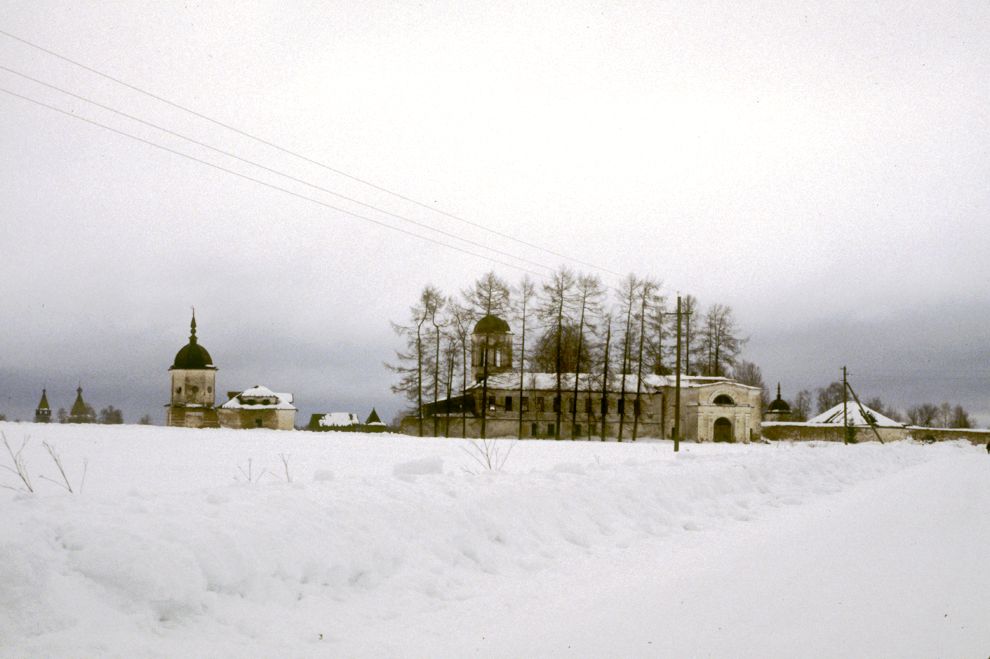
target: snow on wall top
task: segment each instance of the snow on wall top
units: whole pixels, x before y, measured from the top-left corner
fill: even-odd
[[[318,425],[322,427],[347,427],[360,425],[360,421],[356,414],[347,412],[334,412],[325,414],[318,420]]]
[[[534,372],[525,374],[523,379],[524,387],[528,390],[536,390],[555,391],[557,377],[556,373]],[[725,377],[693,376],[681,375],[681,388],[695,388],[725,383],[750,389],[757,389]],[[508,372],[488,376],[488,388],[493,389],[519,389],[519,374]],[[642,379],[643,391],[656,391],[662,388],[675,386],[675,376],[666,376],[647,374]],[[574,389],[574,373],[564,373],[562,377],[563,389]],[[637,375],[625,375],[625,388],[627,392],[636,390]],[[610,378],[609,390],[614,392],[621,390],[622,382],[619,376]],[[601,390],[601,375],[591,375],[590,380],[590,389]],[[589,387],[589,375],[583,372],[579,377],[579,388],[586,391]],[[483,385],[479,381],[467,389],[479,389]]]
[[[808,424],[835,425],[840,426],[845,425],[843,418],[843,404],[841,403],[808,420]],[[846,405],[848,413],[848,425],[861,426],[870,425],[857,404],[851,402]],[[889,418],[865,406],[863,408],[872,418],[874,424],[883,427],[903,427],[903,424]]]
[[[286,410],[297,410],[292,404],[293,398],[292,394],[275,392],[262,385],[256,385],[233,397],[221,406],[222,409],[238,409],[261,410],[267,409]]]

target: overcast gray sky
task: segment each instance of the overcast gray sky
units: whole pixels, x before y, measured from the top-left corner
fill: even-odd
[[[782,381],[785,396],[829,383],[846,364],[861,395],[879,395],[901,409],[918,401],[959,401],[990,424],[990,268],[986,254],[990,238],[990,4],[984,2],[520,3],[66,3],[5,1],[0,29],[303,155],[475,222],[614,272],[655,275],[666,287],[732,306],[749,341],[743,355],[760,365],[768,383]],[[515,282],[523,272],[380,227],[0,93],[0,268],[4,317],[0,333],[0,414],[28,419],[44,385],[54,407],[70,406],[79,380],[95,408],[116,404],[131,422],[147,411],[161,421],[168,396],[167,367],[188,336],[189,306],[196,305],[202,342],[218,363],[220,391],[260,384],[295,393],[302,412],[378,409],[388,419],[401,407],[383,365],[397,345],[388,320],[401,320],[426,282],[453,293],[490,268]],[[551,267],[562,260],[462,224],[264,146],[0,34],[0,65],[339,193]],[[248,166],[0,69],[0,87],[319,200],[421,233],[426,231]]]

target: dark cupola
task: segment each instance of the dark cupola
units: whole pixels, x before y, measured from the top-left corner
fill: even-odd
[[[212,358],[206,348],[199,344],[196,335],[196,321],[194,311],[191,322],[191,332],[188,343],[178,351],[171,369],[215,369]]]
[[[777,398],[768,405],[768,412],[780,414],[789,414],[791,410],[789,404],[781,398],[781,390],[780,385],[778,382],[777,393]]]

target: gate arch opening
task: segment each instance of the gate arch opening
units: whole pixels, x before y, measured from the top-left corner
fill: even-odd
[[[714,422],[714,433],[713,438],[715,442],[734,442],[732,428],[732,424],[726,417],[721,417]]]

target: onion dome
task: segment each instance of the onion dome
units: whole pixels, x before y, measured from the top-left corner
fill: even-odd
[[[474,334],[485,334],[510,333],[510,327],[506,321],[496,316],[489,314],[479,320],[474,329]]]
[[[189,339],[189,343],[178,351],[171,369],[216,369],[209,353],[202,345],[198,344],[196,333],[196,325],[195,316],[193,312],[191,323],[191,334]]]
[[[768,411],[771,412],[788,413],[791,411],[788,403],[781,398],[781,392],[780,385],[778,382],[777,393],[777,398],[768,405]]]

